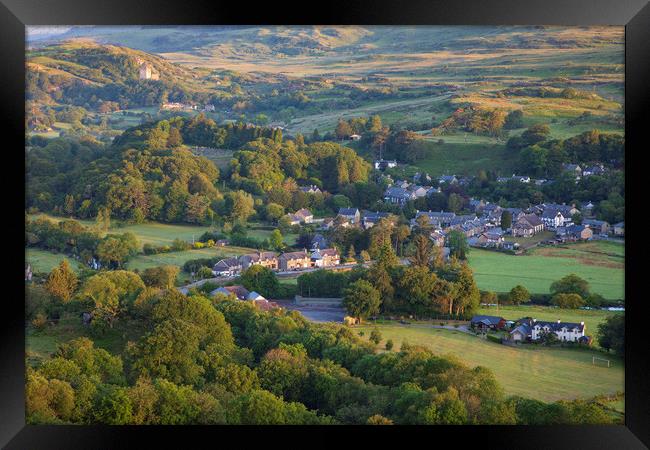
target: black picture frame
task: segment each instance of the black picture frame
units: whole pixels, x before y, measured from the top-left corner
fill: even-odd
[[[625,374],[626,417],[624,426],[573,426],[539,427],[507,426],[417,427],[335,427],[327,430],[295,427],[186,427],[26,426],[24,401],[25,351],[24,292],[21,278],[24,267],[17,262],[24,258],[24,247],[18,238],[5,238],[16,258],[4,256],[8,267],[3,305],[0,332],[0,444],[9,449],[72,448],[123,448],[135,446],[195,446],[199,435],[212,447],[224,444],[223,433],[232,434],[242,446],[259,435],[266,443],[273,439],[291,439],[294,443],[319,441],[342,445],[340,433],[383,441],[388,437],[417,445],[416,437],[440,445],[442,436],[485,448],[551,448],[555,449],[646,448],[650,445],[650,391],[647,337],[644,328],[649,325],[644,313],[643,283],[639,278],[647,243],[643,236],[641,215],[648,204],[641,197],[646,169],[640,159],[646,149],[644,127],[650,123],[650,6],[645,0],[537,0],[377,1],[329,1],[316,5],[267,2],[262,4],[197,0],[187,1],[113,0],[109,1],[87,0],[0,0],[0,54],[3,62],[0,104],[6,146],[3,157],[8,159],[2,179],[4,197],[12,204],[4,219],[6,233],[20,236],[24,203],[16,192],[25,182],[21,149],[24,145],[25,25],[204,24],[296,24],[487,25],[625,25],[625,86],[626,184],[628,208],[626,213],[627,231],[625,250],[626,333]]]

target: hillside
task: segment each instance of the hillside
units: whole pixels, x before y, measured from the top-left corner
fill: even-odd
[[[623,28],[617,27],[396,27],[368,26],[168,27],[148,26],[144,27],[75,27],[29,34],[28,71],[28,123],[32,131],[46,137],[89,134],[106,141],[131,126],[170,117],[160,106],[169,101],[183,105],[182,116],[195,114],[193,108],[206,109],[206,115],[216,122],[237,121],[285,127],[285,134],[310,136],[316,130],[328,140],[337,139],[333,134],[339,120],[379,115],[384,125],[418,131],[428,143],[427,156],[413,166],[434,173],[474,173],[479,160],[504,173],[512,171],[518,154],[503,147],[508,137],[521,134],[527,126],[544,123],[550,127],[550,138],[563,139],[594,129],[623,135]],[[523,112],[519,128],[509,128],[499,137],[461,128],[436,133],[458,110]],[[145,60],[161,74],[160,80],[138,80],[137,67]],[[450,164],[435,156],[440,152],[459,162]],[[356,147],[362,155],[373,157],[372,149]],[[442,138],[446,146],[434,146]]]

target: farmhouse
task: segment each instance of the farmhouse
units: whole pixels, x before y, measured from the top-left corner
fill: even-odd
[[[537,321],[533,319],[534,322],[531,328],[531,340],[539,340],[544,334],[552,332],[555,333],[559,340],[566,341],[576,342],[580,337],[584,336],[585,330],[584,322],[579,323],[561,323],[561,321],[553,322]]]
[[[513,236],[530,237],[544,230],[544,224],[538,216],[534,214],[524,214],[518,218],[512,228],[512,232]]]
[[[482,330],[491,329],[495,330],[504,328],[506,323],[505,319],[501,317],[495,316],[480,315],[476,315],[471,318],[470,325],[473,328],[477,328]]]
[[[577,342],[589,342],[589,337],[585,336],[586,327],[584,322],[576,323],[563,323],[559,320],[556,322],[538,321],[535,319],[525,318],[517,321],[518,325],[509,333],[511,341],[523,341],[530,340],[535,341],[540,339],[546,334],[554,332],[559,341]]]
[[[213,273],[218,276],[232,276],[242,271],[242,265],[238,258],[234,257],[223,259],[215,264],[213,268]]]
[[[310,254],[303,250],[299,252],[294,252],[284,253],[278,257],[278,265],[280,270],[284,271],[297,270],[311,267],[311,261]]]

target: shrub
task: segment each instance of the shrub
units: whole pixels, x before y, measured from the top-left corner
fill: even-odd
[[[175,238],[172,244],[171,248],[175,251],[182,251],[187,250],[191,248],[191,244],[179,238]]]
[[[206,266],[201,266],[196,273],[198,277],[202,279],[211,278],[213,277],[212,269],[211,268]]]
[[[38,313],[34,318],[31,323],[37,330],[41,330],[44,329],[47,324],[47,317],[42,313]]]
[[[391,351],[394,345],[392,340],[390,339],[386,341],[385,346],[386,350]]]
[[[377,345],[379,344],[382,338],[382,336],[379,330],[377,329],[373,329],[371,332],[369,340]]]
[[[493,342],[497,343],[501,343],[501,338],[498,336],[488,334],[487,337],[487,339]]]

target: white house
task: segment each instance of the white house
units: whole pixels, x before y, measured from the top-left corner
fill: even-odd
[[[533,341],[538,340],[548,333],[555,333],[558,340],[568,342],[588,341],[588,337],[585,336],[586,327],[584,322],[576,323],[563,323],[559,320],[556,322],[538,321],[535,319],[526,319],[519,321],[521,323],[510,332],[510,339],[514,341],[525,341],[529,339]]]
[[[561,321],[553,322],[537,321],[533,318],[533,323],[531,329],[531,339],[536,340],[540,339],[545,334],[552,332],[556,334],[558,340],[562,341],[577,342],[579,338],[585,336],[585,326],[584,322],[576,323],[561,323]]]

